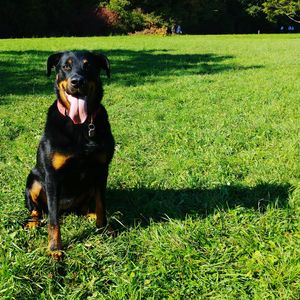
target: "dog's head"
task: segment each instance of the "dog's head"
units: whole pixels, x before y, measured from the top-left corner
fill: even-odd
[[[69,52],[61,52],[50,55],[47,62],[47,76],[50,76],[52,67],[55,67],[56,71],[56,78],[55,87],[59,101],[65,106],[69,116],[75,124],[82,123],[87,119],[87,116],[93,114],[98,107],[103,95],[102,85],[99,77],[101,69],[105,70],[108,77],[110,77],[110,67],[109,62],[106,56],[102,54],[97,54],[86,51],[71,51]]]

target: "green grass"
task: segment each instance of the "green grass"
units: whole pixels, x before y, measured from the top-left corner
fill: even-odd
[[[229,36],[119,37],[24,39],[0,40],[0,144],[0,299],[223,299],[300,299],[300,293],[300,103],[300,35],[267,35]],[[62,234],[65,257],[64,262],[55,262],[46,255],[47,231],[45,226],[29,232],[21,227],[28,214],[24,207],[23,192],[27,174],[35,162],[36,147],[43,129],[47,108],[55,99],[53,92],[53,75],[49,80],[45,75],[45,63],[49,53],[69,49],[86,49],[104,52],[110,58],[112,66],[112,80],[103,79],[105,90],[104,104],[108,111],[117,146],[110,172],[107,197],[109,221],[120,232],[116,238],[97,234],[94,223],[84,218],[73,215],[62,217]]]

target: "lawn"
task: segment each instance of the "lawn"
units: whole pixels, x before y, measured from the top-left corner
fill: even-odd
[[[251,299],[300,299],[300,35],[278,35],[179,36],[165,37],[140,36],[76,38],[20,39],[0,40],[0,299]],[[27,217],[23,194],[26,177],[35,162],[36,149],[43,129],[47,108],[55,99],[53,88],[54,75],[49,79],[45,75],[47,57],[54,52],[69,49],[85,49],[104,52],[111,59],[111,79],[103,78],[105,93],[103,103],[108,111],[112,128],[116,141],[116,153],[110,168],[107,198],[108,219],[119,234],[115,237],[98,233],[93,221],[74,215],[62,216],[62,235],[65,258],[62,262],[55,262],[46,255],[47,241],[47,225],[35,230],[24,230],[22,226]]]

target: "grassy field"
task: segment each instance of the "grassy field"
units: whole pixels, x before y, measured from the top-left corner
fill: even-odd
[[[237,36],[118,37],[26,39],[0,40],[0,299],[245,299],[300,299],[300,293],[300,35],[263,35]],[[94,222],[71,214],[62,218],[62,235],[65,258],[63,262],[55,262],[46,255],[47,241],[47,226],[29,231],[21,228],[28,215],[24,205],[23,193],[26,177],[35,162],[36,148],[43,129],[47,108],[55,99],[53,91],[53,75],[49,80],[45,75],[45,61],[52,52],[69,49],[86,49],[104,52],[111,60],[112,76],[110,80],[103,78],[105,90],[104,104],[108,111],[117,146],[110,172],[107,199],[109,221],[119,233],[115,238],[97,233]]]

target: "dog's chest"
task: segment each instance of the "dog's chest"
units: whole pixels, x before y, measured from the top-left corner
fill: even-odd
[[[83,202],[88,201],[86,194],[93,190],[101,184],[101,175],[105,169],[106,155],[102,152],[93,152],[88,155],[86,153],[81,155],[70,157],[63,167],[59,170],[59,197],[60,209],[68,209],[78,205],[79,202]]]
[[[80,151],[70,156],[68,160],[67,160],[63,169],[67,173],[71,173],[78,174],[78,177],[82,177],[85,174],[93,171],[98,169],[102,165],[107,165],[107,155],[103,148],[98,147],[94,147],[90,145],[89,147],[85,147]]]

